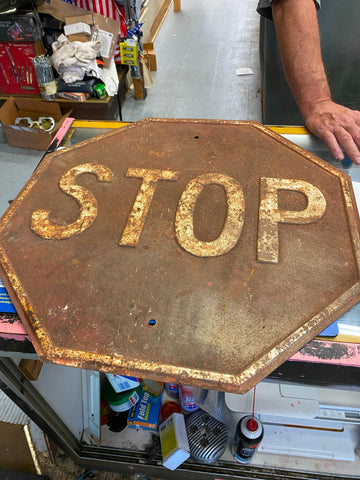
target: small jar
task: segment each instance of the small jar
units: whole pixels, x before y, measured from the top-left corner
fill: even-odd
[[[194,397],[194,389],[193,387],[180,384],[179,387],[179,391],[180,401],[181,407],[184,413],[189,413],[197,411],[200,407],[197,404]]]

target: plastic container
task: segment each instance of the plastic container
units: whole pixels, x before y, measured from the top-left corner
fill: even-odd
[[[156,396],[161,395],[164,387],[164,383],[152,380],[144,379],[142,381],[144,390],[149,392],[152,396]]]
[[[127,390],[134,389],[140,385],[141,381],[141,379],[134,377],[132,377],[106,373],[106,377],[116,393],[119,393]]]
[[[168,418],[174,413],[181,413],[181,406],[177,403],[173,401],[169,401],[164,403],[161,407],[160,412],[160,417],[162,421],[164,421]]]
[[[167,383],[167,381],[164,385],[165,390],[169,396],[173,397],[174,398],[179,398],[179,388],[177,383]]]
[[[142,388],[141,385],[133,389],[118,393],[115,392],[109,381],[105,378],[102,386],[101,393],[101,397],[109,406],[113,411],[118,412],[122,412],[130,410],[139,400]]]
[[[182,385],[180,383],[179,388],[179,392],[181,408],[182,408],[183,412],[188,413],[194,412],[198,410],[200,408],[197,404],[194,397],[194,388],[190,386]]]

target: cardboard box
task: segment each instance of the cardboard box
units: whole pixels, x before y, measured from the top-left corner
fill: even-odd
[[[97,33],[94,24],[94,19],[92,13],[87,14],[89,15],[74,16],[65,18],[65,23],[64,32],[65,34],[71,42],[76,41],[86,42],[92,40],[96,39]],[[86,25],[86,32],[77,32],[67,33],[78,24]]]
[[[67,17],[66,16],[65,21],[66,25],[71,25],[79,22],[80,20],[90,26],[94,25],[94,21],[93,14],[89,12],[88,14],[79,15]]]
[[[137,41],[132,38],[128,38],[130,39],[125,39],[120,42],[120,47],[121,63],[125,65],[136,66],[137,66],[138,62],[138,45]]]
[[[185,424],[184,415],[177,413],[173,413],[170,417],[161,424],[159,430],[162,456],[163,458],[163,466],[171,470],[174,470],[186,460],[190,457],[190,451]]]
[[[91,30],[90,26],[82,21],[73,24],[67,25],[64,26],[64,32],[66,36],[72,35],[75,34],[84,34],[89,40],[89,38],[91,34]]]
[[[136,404],[132,408],[129,412],[128,418],[127,422],[129,427],[138,428],[157,431],[159,422],[159,416],[161,405],[162,399],[162,395],[155,396],[155,397],[148,392],[143,389],[141,393],[140,398]]]
[[[71,109],[64,114],[61,113],[60,106],[56,103],[43,101],[39,99],[19,98],[10,97],[3,105],[0,109],[0,120],[3,126],[8,143],[12,146],[19,147],[42,150],[46,150],[65,119],[72,113]],[[48,116],[53,117],[56,123],[55,127],[51,132],[47,132],[27,127],[15,126],[15,119],[18,117],[29,117],[35,120],[42,116]]]
[[[60,92],[56,95],[58,95],[58,97],[67,99],[79,102],[83,102],[90,97],[90,94],[86,92],[79,92],[81,93],[75,92]]]
[[[86,24],[90,29],[91,34],[90,35],[80,32],[75,32],[69,35],[68,36],[69,41],[79,41],[84,42],[92,40],[93,41],[101,41],[101,47],[99,53],[103,59],[105,68],[110,60],[111,54],[115,48],[114,40],[116,37],[107,27],[105,28],[100,27],[103,23],[101,19],[97,18],[95,13],[84,15],[74,17],[66,17],[65,21],[68,26],[74,27],[75,24]],[[66,33],[64,27],[64,32]]]
[[[69,17],[78,17],[78,21],[84,21],[87,16],[91,14],[95,25],[98,31],[97,40],[102,41],[102,48],[100,52],[103,58],[105,67],[109,68],[111,60],[113,57],[115,51],[115,47],[118,41],[120,32],[120,22],[110,18],[75,6],[60,0],[49,0],[38,6],[37,7],[38,12],[48,14],[65,23],[65,19]]]

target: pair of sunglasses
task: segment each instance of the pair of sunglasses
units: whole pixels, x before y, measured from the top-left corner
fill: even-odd
[[[40,117],[36,120],[31,119],[33,118],[27,117],[17,117],[15,120],[15,125],[17,126],[24,127],[28,127],[41,130],[48,132],[52,131],[55,126],[56,123],[53,117],[42,116],[44,117]]]

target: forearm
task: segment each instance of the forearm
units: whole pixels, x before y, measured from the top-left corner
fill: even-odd
[[[313,0],[274,0],[272,4],[272,12],[284,68],[287,80],[306,124],[307,128],[325,142],[335,158],[342,160],[344,156],[343,149],[355,164],[360,164],[360,112],[349,109],[332,101],[330,91],[322,61],[316,8]]]
[[[277,34],[283,64],[286,77],[294,97],[305,120],[318,104],[331,100],[331,96],[321,56],[320,42],[316,8],[313,0],[274,0],[272,7],[273,18]]]

